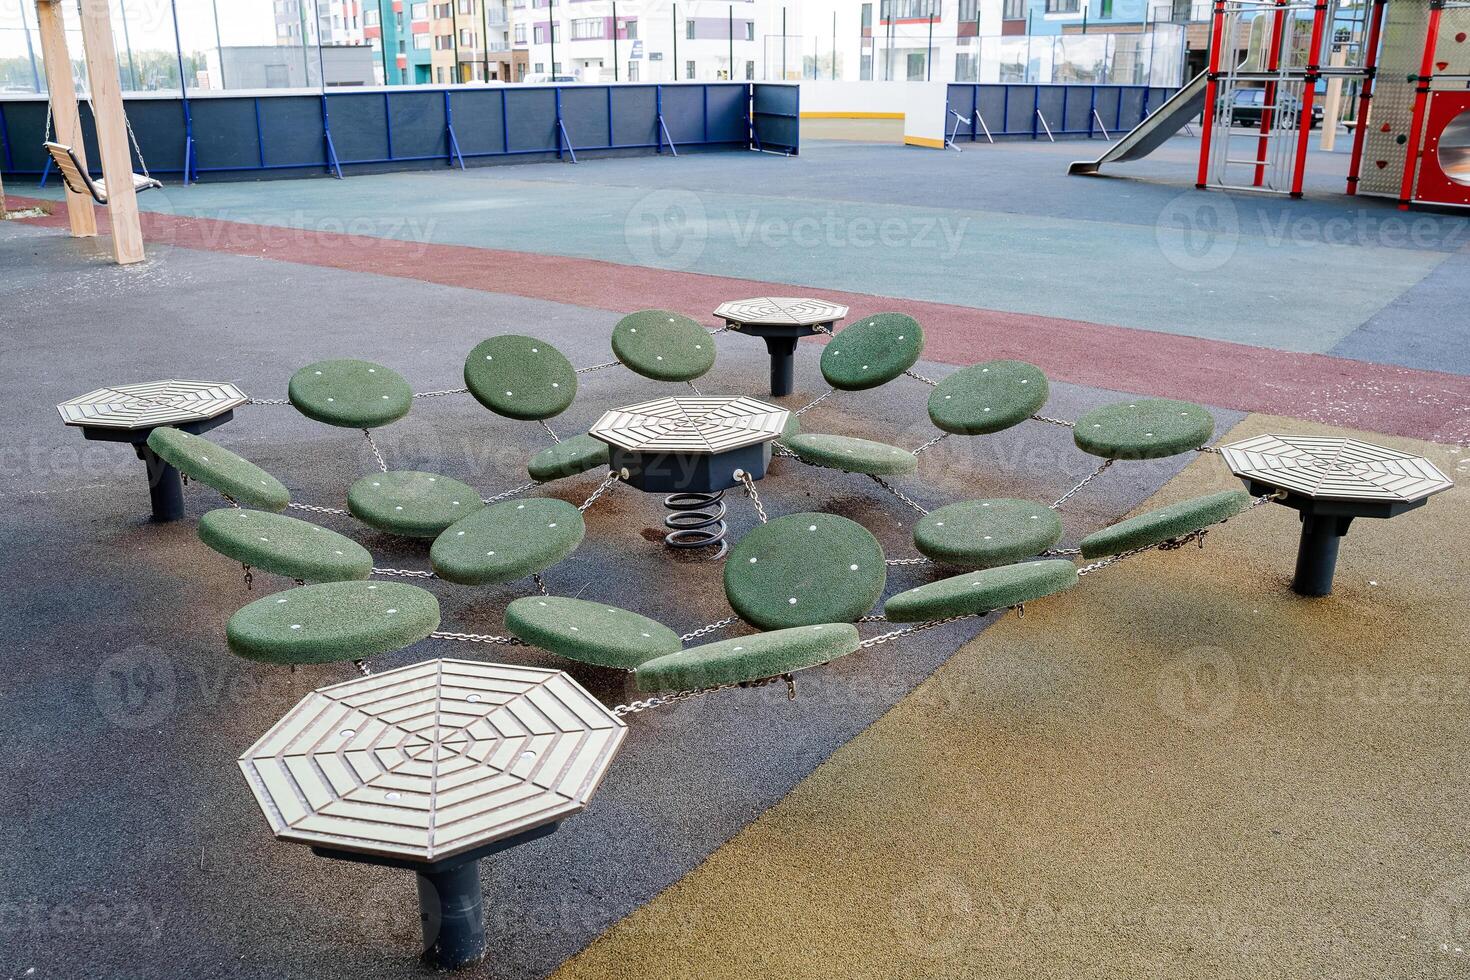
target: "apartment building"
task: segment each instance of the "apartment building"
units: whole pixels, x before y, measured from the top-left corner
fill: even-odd
[[[1002,0],[881,0],[861,3],[857,77],[863,80],[944,80],[973,78],[980,55],[979,38],[1001,34]]]
[[[384,84],[445,84],[481,81],[511,81],[514,62],[506,0],[364,0],[365,39],[379,55],[379,74]]]
[[[512,48],[525,54],[526,75],[571,75],[582,81],[752,80],[772,77],[767,68],[780,62],[783,9],[788,33],[799,33],[799,4],[755,0],[511,0]],[[800,78],[801,59],[788,60],[789,70]]]

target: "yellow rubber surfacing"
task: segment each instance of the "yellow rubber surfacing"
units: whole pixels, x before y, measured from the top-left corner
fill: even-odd
[[[1470,493],[1463,485],[1392,521],[1358,521],[1344,543],[1332,598],[1297,598],[1288,588],[1299,525],[1294,512],[1269,504],[1210,532],[1205,549],[1148,554],[1088,577],[1079,587],[998,622],[705,863],[561,968],[558,978],[670,976],[731,977],[1460,977],[1470,971],[1470,852],[1465,801],[1470,792],[1470,674],[1465,641],[1470,602],[1463,571]],[[1356,437],[1425,455],[1455,478],[1466,450],[1252,415],[1222,441],[1281,431]],[[1152,507],[1236,485],[1218,458],[1201,456],[1146,504]]]

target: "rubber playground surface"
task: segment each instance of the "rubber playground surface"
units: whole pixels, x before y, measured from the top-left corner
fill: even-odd
[[[458,386],[466,351],[497,332],[544,336],[581,367],[609,360],[608,334],[622,312],[660,306],[700,318],[728,298],[805,294],[918,317],[928,336],[921,374],[1004,356],[1036,362],[1053,382],[1046,414],[1068,419],[1127,394],[1189,398],[1212,410],[1217,444],[1273,431],[1348,435],[1425,455],[1461,485],[1393,521],[1359,520],[1344,542],[1333,596],[1309,601],[1288,591],[1299,524],[1287,508],[1260,506],[1180,551],[1154,552],[1091,575],[1071,593],[870,649],[800,676],[794,703],[781,685],[720,694],[632,717],[626,744],[591,806],[552,836],[484,862],[489,954],[467,977],[1464,976],[1470,851],[1464,832],[1470,669],[1464,661],[1470,457],[1470,229],[1465,218],[1340,197],[1343,154],[1313,153],[1306,200],[1194,192],[1190,137],[1106,180],[1063,176],[1085,144],[1010,144],[943,153],[856,142],[808,142],[798,158],[732,153],[179,188],[143,195],[150,261],[118,269],[101,243],[69,240],[59,216],[0,224],[0,371],[12,440],[0,478],[10,659],[4,729],[14,801],[3,831],[5,976],[397,977],[420,974],[412,877],[401,872],[323,860],[273,841],[233,760],[308,690],[349,676],[332,666],[287,673],[229,656],[222,624],[243,603],[283,584],[260,575],[246,592],[238,568],[202,546],[193,527],[215,501],[190,489],[186,522],[153,526],[132,453],[61,428],[52,405],[99,385],[181,376],[233,381],[257,398],[280,398],[293,370],[320,357],[361,357],[394,366],[418,392]],[[726,616],[718,565],[671,557],[661,543],[659,502],[622,487],[589,512],[586,542],[546,577],[550,590],[632,608],[684,631]],[[995,435],[942,442],[901,486],[925,507],[982,496],[1053,501],[1094,466],[1062,429],[1032,423]],[[429,398],[378,437],[390,467],[433,469],[490,493],[516,485],[545,432],[494,418],[466,398]],[[246,406],[213,437],[284,479],[300,500],[339,507],[347,485],[373,463],[362,441],[278,407]],[[1238,485],[1215,454],[1116,465],[1064,505],[1065,546],[1127,514]],[[876,534],[890,558],[912,555],[912,512],[862,478],[777,461],[759,489],[771,515],[821,509],[853,517]],[[924,385],[902,378],[877,392],[835,395],[802,417],[805,428],[916,446],[931,438]],[[496,634],[518,585],[439,589],[446,629]],[[592,373],[558,431],[584,430],[605,409],[661,393],[625,370]],[[761,394],[766,358],[753,339],[724,334],[705,392]],[[621,676],[526,651],[494,654],[568,670],[608,705],[636,696]],[[326,516],[390,567],[423,567],[424,550]],[[799,349],[795,408],[824,391],[810,343]],[[597,485],[591,474],[538,490],[578,503]],[[380,667],[466,651],[429,640]],[[896,566],[886,595],[939,576]],[[731,495],[732,538],[755,526],[750,507]],[[14,208],[56,190],[8,186]]]

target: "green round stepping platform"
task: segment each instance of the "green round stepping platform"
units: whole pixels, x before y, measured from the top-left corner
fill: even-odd
[[[393,370],[377,364],[359,360],[343,359],[317,362],[300,369],[289,379],[288,394],[291,404],[306,417],[330,425],[352,428],[369,429],[384,426],[407,415],[412,405],[412,391],[407,382]]]
[[[440,624],[439,604],[431,592],[402,582],[337,582],[303,586],[261,598],[237,611],[226,626],[227,641],[232,653],[249,659],[281,664],[308,664],[357,660],[397,651],[429,636]]]
[[[936,561],[964,568],[979,569],[1008,564],[1032,557],[1056,545],[1062,537],[1063,527],[1058,515],[1045,505],[1018,499],[991,499],[959,502],[937,509],[920,519],[915,526],[913,536],[916,548],[924,555]]]
[[[1074,437],[1076,445],[1084,451],[1103,458],[1136,460],[1163,458],[1198,448],[1208,442],[1214,430],[1214,420],[1204,408],[1193,403],[1164,399],[1136,399],[1100,407],[1085,414],[1075,422]]]
[[[202,541],[216,552],[247,565],[289,578],[310,582],[330,582],[368,579],[373,567],[373,558],[365,548],[341,534],[288,516],[252,510],[225,508],[208,512],[199,520],[198,533]]]
[[[511,633],[527,643],[579,662],[629,671],[645,662],[680,650],[683,642],[674,631],[644,616],[601,603],[555,596],[532,596],[514,600],[506,610],[505,623]]]
[[[1188,500],[1144,513],[1096,532],[1083,539],[1080,545],[1082,556],[1087,559],[1112,555],[1158,544],[1225,520],[1248,508],[1253,500],[1249,493],[1237,489]]]
[[[435,474],[415,471],[394,471],[364,477],[353,484],[348,491],[348,509],[355,518],[378,530],[409,537],[434,538],[450,526],[484,506],[478,492],[460,481]]]
[[[825,434],[803,433],[782,440],[783,444],[806,462],[818,466],[869,475],[906,475],[917,469],[917,458],[908,451],[882,443],[850,437]]]
[[[799,418],[795,412],[790,412],[780,437],[780,442],[800,434],[802,430]]]
[[[713,340],[709,333],[691,318],[671,311],[661,310],[645,310],[628,315],[619,321],[612,333],[612,349],[617,359],[638,374],[655,380],[677,382],[691,381],[707,373],[714,365],[716,352]]]
[[[485,407],[498,414],[512,419],[536,421],[557,416],[573,403],[577,389],[577,377],[574,368],[564,355],[550,344],[532,337],[517,335],[492,337],[477,345],[467,357],[464,369],[464,380],[471,394]]]
[[[932,391],[928,403],[928,413],[933,424],[945,432],[962,435],[976,435],[998,432],[1016,425],[1037,413],[1048,399],[1048,382],[1043,372],[1034,365],[1021,361],[1001,360],[967,367],[941,380]]]
[[[609,445],[584,433],[564,440],[536,454],[528,463],[527,472],[532,480],[539,483],[572,476],[609,464]]]
[[[830,514],[810,513],[779,517],[750,531],[732,548],[723,572],[727,600],[742,619],[764,630],[853,621],[866,614],[881,595],[886,581],[887,568],[882,548],[870,532],[849,519]]]
[[[550,498],[532,498],[520,501],[510,500],[484,508],[445,529],[435,540],[430,551],[431,565],[441,578],[464,585],[480,585],[511,581],[531,575],[555,564],[577,549],[585,534],[585,524],[581,513],[573,504]]]
[[[820,365],[825,380],[834,388],[852,391],[871,389],[893,380],[916,363],[923,349],[924,339],[922,328],[912,317],[898,313],[881,313],[867,318],[838,332],[823,350]]]
[[[925,622],[957,616],[976,615],[1034,600],[1071,588],[1078,580],[1076,569],[1072,562],[1061,560],[1042,560],[987,569],[940,580],[894,596],[885,603],[884,613],[890,621],[900,623]]]
[[[825,664],[860,649],[860,638],[857,628],[849,623],[825,623],[778,630],[717,642],[662,656],[640,665],[634,672],[635,683],[641,691],[693,689],[757,681]]]
[[[290,501],[289,490],[275,478],[244,458],[208,440],[165,425],[155,429],[149,435],[147,444],[157,455],[187,477],[209,486],[240,504],[270,511],[281,511]]]

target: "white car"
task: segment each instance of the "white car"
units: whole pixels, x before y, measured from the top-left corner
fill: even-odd
[[[522,81],[526,84],[572,84],[580,82],[575,75],[563,74],[533,73],[526,76]]]

